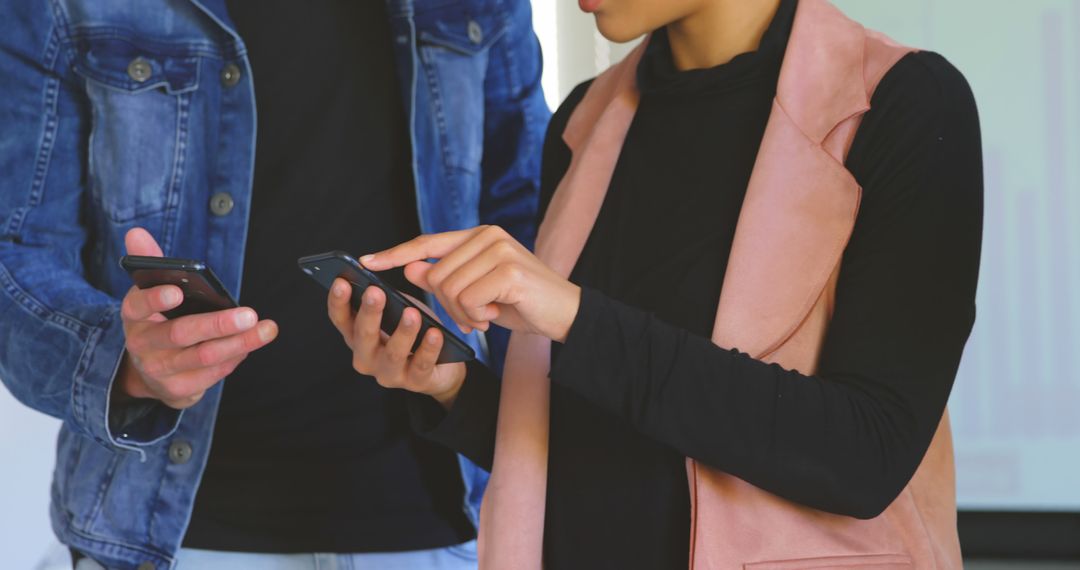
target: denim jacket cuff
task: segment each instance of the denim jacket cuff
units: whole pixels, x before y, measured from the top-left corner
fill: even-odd
[[[125,339],[118,305],[109,309],[87,338],[75,372],[72,398],[73,420],[80,429],[102,445],[132,449],[154,444],[170,436],[177,429],[182,413],[156,401],[136,400],[119,403],[110,398],[125,348]]]

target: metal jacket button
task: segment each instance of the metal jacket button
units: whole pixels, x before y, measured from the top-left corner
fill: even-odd
[[[210,202],[210,208],[212,213],[217,216],[224,216],[230,213],[234,206],[234,201],[230,194],[223,192],[212,195]]]
[[[185,464],[190,460],[193,451],[190,442],[179,440],[170,444],[168,452],[170,461],[175,464]]]
[[[221,78],[222,84],[226,87],[233,87],[240,81],[241,71],[237,64],[229,63],[223,69],[221,73]]]
[[[480,24],[473,20],[469,20],[467,28],[468,39],[475,44],[480,44],[483,40],[484,35]]]
[[[156,570],[156,569],[155,565],[151,562],[144,562],[140,564],[139,564],[137,568],[137,570]]]
[[[152,68],[149,62],[142,57],[138,57],[130,62],[127,68],[127,72],[130,78],[137,82],[145,82],[152,76]]]

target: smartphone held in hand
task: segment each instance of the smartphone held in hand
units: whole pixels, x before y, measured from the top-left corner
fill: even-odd
[[[370,286],[378,287],[385,293],[387,299],[380,327],[383,332],[389,335],[396,329],[405,309],[409,307],[417,308],[421,316],[421,326],[416,338],[417,345],[423,339],[428,329],[435,328],[442,332],[445,341],[436,363],[464,362],[475,359],[475,353],[471,347],[438,322],[429,308],[419,301],[411,298],[387,284],[374,273],[364,267],[353,257],[341,251],[334,251],[305,257],[298,259],[299,268],[329,291],[332,287],[334,280],[339,277],[349,282],[352,286],[351,303],[354,310],[359,310],[363,293]]]
[[[174,285],[181,289],[185,300],[177,307],[161,313],[170,319],[188,315],[205,313],[232,308],[239,306],[209,267],[201,261],[175,258],[138,256],[126,255],[121,258],[120,264],[131,276],[136,286],[143,289],[164,285]]]

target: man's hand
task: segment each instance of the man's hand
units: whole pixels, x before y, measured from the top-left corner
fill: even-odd
[[[184,409],[197,403],[208,389],[231,373],[247,355],[274,340],[278,333],[277,324],[269,320],[258,321],[256,312],[247,306],[168,320],[161,313],[179,306],[184,299],[181,289],[170,284],[143,290],[133,287],[124,298],[121,312],[126,339],[127,353],[119,375],[117,388],[125,395],[135,398],[154,398],[175,409]],[[162,251],[151,235],[140,227],[127,232],[125,242],[129,255],[162,256]]]

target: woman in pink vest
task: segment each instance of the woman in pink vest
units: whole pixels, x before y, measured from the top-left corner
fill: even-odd
[[[606,37],[618,41],[653,32],[624,62],[573,91],[552,119],[544,151],[542,223],[535,256],[498,228],[478,228],[420,238],[361,260],[375,271],[404,265],[408,278],[434,294],[464,330],[500,325],[515,331],[502,381],[480,363],[434,365],[442,340],[433,330],[410,357],[420,317],[409,309],[394,335],[380,339],[379,322],[385,297],[377,288],[367,291],[357,316],[347,307],[347,284],[338,282],[329,299],[330,316],[354,351],[356,368],[384,384],[422,393],[410,402],[417,428],[493,470],[480,522],[482,568],[753,568],[959,568],[952,453],[945,405],[973,319],[981,234],[982,191],[979,125],[972,94],[960,73],[941,56],[904,47],[849,20],[824,0],[580,0]]]

